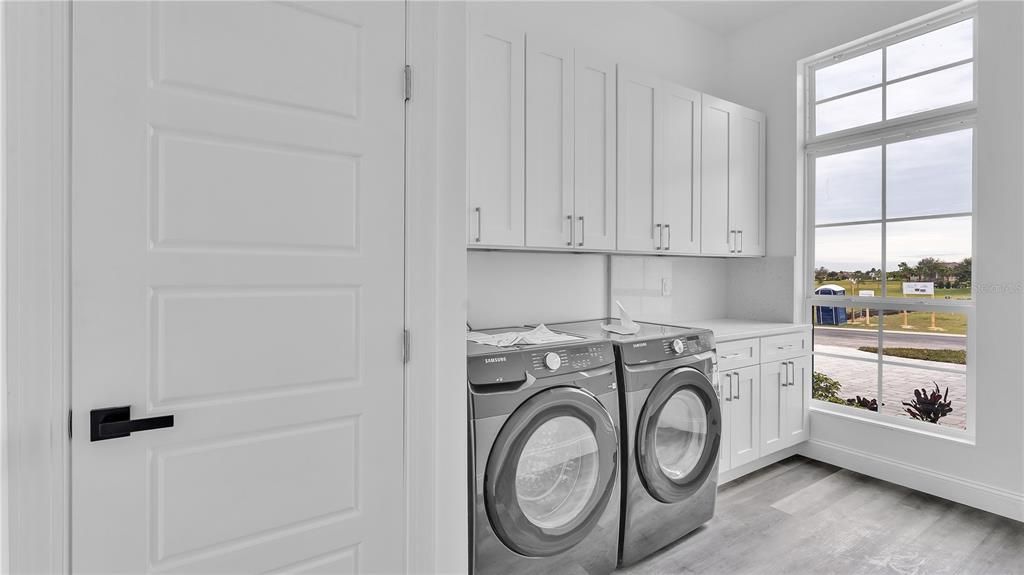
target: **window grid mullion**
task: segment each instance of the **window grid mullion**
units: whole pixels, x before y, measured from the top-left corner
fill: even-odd
[[[887,111],[887,86],[888,82],[887,75],[887,63],[888,45],[882,48],[881,74],[882,84],[881,83],[882,90],[881,107],[882,105],[881,116],[883,122],[888,120]]]
[[[887,279],[888,272],[887,267],[887,144],[882,144],[881,149],[881,226],[881,282],[880,286],[881,290],[881,296],[884,298],[888,297],[887,288],[888,290]]]

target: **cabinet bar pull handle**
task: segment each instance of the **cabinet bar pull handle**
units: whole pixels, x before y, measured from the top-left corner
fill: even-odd
[[[583,247],[585,242],[585,223],[584,216],[579,216],[578,218],[580,225],[580,240],[577,247]]]
[[[657,231],[658,239],[658,244],[655,248],[655,250],[660,250],[663,243],[663,235],[662,224],[656,224],[655,226]]]
[[[740,398],[740,391],[739,378],[739,374],[738,372],[734,372],[735,377],[736,375],[737,383],[735,393],[735,394],[732,399],[739,400]]]
[[[725,374],[728,382],[728,391],[725,395],[725,401],[731,401],[732,391],[732,374]]]
[[[741,253],[743,252],[743,232],[744,231],[740,230],[738,231],[739,245],[738,252]]]
[[[666,224],[664,228],[668,233],[668,237],[666,250],[671,250],[671,230],[670,225]]]
[[[567,219],[570,225],[570,238],[566,245],[568,246],[572,246],[574,242],[573,237],[575,232],[575,228],[573,224],[573,216],[571,215],[567,215]]]
[[[737,253],[735,248],[736,244],[735,234],[736,234],[735,230],[730,230],[728,239],[729,247],[729,253]]]
[[[475,240],[476,243],[480,243],[482,234],[482,207],[476,207],[475,210],[477,218],[477,222],[478,226],[477,233]]]

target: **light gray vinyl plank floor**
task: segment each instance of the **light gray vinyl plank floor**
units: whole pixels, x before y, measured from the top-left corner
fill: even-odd
[[[721,487],[715,516],[708,524],[641,563],[617,572],[626,575],[685,574],[730,575],[758,574],[823,575],[830,574],[871,575],[1024,575],[1024,524],[1012,520],[806,458],[792,457]]]

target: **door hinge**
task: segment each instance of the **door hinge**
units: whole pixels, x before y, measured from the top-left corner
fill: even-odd
[[[408,363],[410,360],[410,334],[409,330],[404,330],[402,339],[403,355],[403,363]]]
[[[412,97],[412,69],[410,65],[405,65],[404,70],[404,97],[405,101],[410,101]]]

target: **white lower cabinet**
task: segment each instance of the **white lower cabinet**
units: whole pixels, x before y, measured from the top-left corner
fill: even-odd
[[[723,434],[720,468],[730,469],[751,462],[758,457],[760,441],[760,430],[758,413],[761,400],[761,391],[759,367],[755,365],[720,373],[722,390]]]
[[[723,420],[719,472],[724,472],[755,462],[759,459],[808,439],[809,405],[812,370],[811,358],[806,349],[798,345],[780,347],[779,342],[798,341],[809,337],[809,333],[802,331],[784,335],[724,342],[718,346],[720,399]]]

